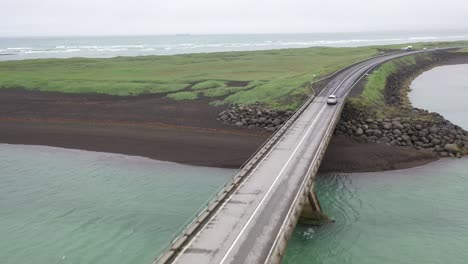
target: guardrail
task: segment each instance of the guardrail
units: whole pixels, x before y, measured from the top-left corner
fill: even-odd
[[[240,167],[240,171],[236,174],[230,182],[223,185],[218,188],[213,196],[210,197],[204,205],[202,205],[190,219],[186,221],[172,237],[168,246],[160,250],[161,255],[154,261],[154,264],[162,264],[172,260],[193,234],[195,234],[205,223],[209,218],[210,215],[216,211],[229,195],[233,193],[242,181],[248,176],[250,172],[271,148],[279,139],[298,117],[309,105],[316,97],[315,90],[308,98],[278,130],[272,134],[244,164]],[[315,81],[311,81],[311,85],[324,81],[339,74],[356,65],[380,57],[390,55],[388,54],[378,55],[361,61],[348,66]]]

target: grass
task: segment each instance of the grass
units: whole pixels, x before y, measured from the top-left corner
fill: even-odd
[[[425,54],[420,54],[401,58],[382,64],[378,69],[374,71],[367,77],[367,81],[360,98],[364,104],[371,105],[383,106],[385,104],[384,97],[384,90],[386,85],[387,79],[390,75],[398,71],[399,67],[411,65],[416,64],[416,59],[430,59],[430,56],[426,56]]]
[[[268,107],[280,109],[294,109],[311,90],[306,84],[312,79],[329,74],[346,66],[377,54],[382,50],[398,49],[404,45],[346,48],[334,48],[322,47],[298,49],[193,54],[169,56],[120,57],[107,59],[78,58],[66,59],[48,59],[0,62],[0,88],[20,88],[44,91],[55,91],[67,93],[98,93],[124,96],[151,93],[161,93],[174,100],[195,100],[201,95],[209,97],[216,97],[216,104],[224,103],[247,104],[261,103]],[[459,41],[446,44],[437,43],[411,44],[416,48],[449,45],[461,45]],[[246,87],[229,87],[228,83],[237,81],[249,82]]]
[[[192,87],[192,89],[197,90],[213,88],[223,88],[227,86],[225,83],[225,82],[213,80],[209,80],[207,81],[199,82]]]
[[[456,51],[457,52],[464,53],[468,53],[468,47],[464,48],[462,48]]]
[[[363,90],[360,96],[349,99],[352,105],[360,109],[367,109],[367,112],[373,112],[376,116],[381,117],[389,116],[400,112],[400,107],[394,107],[386,104],[384,96],[384,92],[387,82],[388,77],[392,74],[395,73],[402,67],[408,66],[416,64],[420,60],[432,60],[432,57],[427,54],[419,54],[417,55],[409,56],[393,60],[383,64],[374,71],[368,76]],[[409,106],[409,102],[404,102],[402,105]],[[405,90],[401,92],[405,94],[410,91]]]

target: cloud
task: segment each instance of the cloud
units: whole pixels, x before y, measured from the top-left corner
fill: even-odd
[[[461,0],[429,1],[425,0],[326,0],[191,0],[67,0],[40,0],[16,0],[2,2],[2,10],[0,35],[124,35],[192,33],[196,34],[233,33],[287,33],[310,32],[337,32],[391,30],[457,29],[466,29],[468,25],[468,2]]]

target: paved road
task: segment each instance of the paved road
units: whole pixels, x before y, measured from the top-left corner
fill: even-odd
[[[286,221],[289,211],[294,205],[300,186],[307,180],[310,168],[321,159],[319,150],[324,147],[322,143],[324,138],[333,132],[334,120],[338,117],[344,98],[355,83],[374,67],[387,60],[412,53],[395,54],[372,59],[354,66],[337,75],[312,102],[256,166],[235,192],[227,199],[221,207],[183,249],[181,254],[175,259],[175,263],[214,263],[218,264],[231,263],[264,263],[268,260],[272,246],[275,242],[280,229]],[[336,94],[340,99],[339,104],[335,106],[330,106],[325,103],[329,94]]]

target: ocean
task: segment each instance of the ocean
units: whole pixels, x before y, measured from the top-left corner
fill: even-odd
[[[350,47],[418,42],[464,40],[468,39],[468,31],[439,31],[429,32],[381,32],[359,33],[333,33],[299,34],[259,34],[237,35],[178,35],[156,36],[126,36],[104,37],[34,37],[0,38],[0,60],[14,60],[48,58],[92,57],[103,58],[122,56],[169,55],[179,54],[236,51],[264,50],[292,48],[301,48],[318,46],[337,47]]]
[[[150,263],[168,244],[173,236],[214,193],[235,174],[236,170],[197,167],[122,155],[36,146],[12,145],[0,144],[0,258],[2,264],[13,264],[33,262],[39,264],[69,263],[92,264],[120,263],[125,264]],[[468,184],[468,163],[466,158],[458,160],[447,159],[422,167],[398,171],[357,174],[319,174],[316,189],[325,212],[337,222],[318,228],[298,226],[289,244],[284,263],[316,263],[380,263],[466,263],[468,238],[468,209],[466,205]],[[468,106],[464,103],[468,80],[467,65],[436,68],[420,76],[413,84],[411,97],[415,106],[439,112],[451,121],[468,128]],[[433,95],[423,99],[424,93]]]

